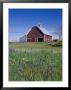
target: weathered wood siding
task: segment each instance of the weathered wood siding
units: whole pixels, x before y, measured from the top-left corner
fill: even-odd
[[[39,30],[40,29],[35,26],[33,27],[32,28],[28,34],[27,37],[27,42],[38,42],[38,38],[41,38],[43,42],[44,41],[51,41],[52,40],[52,36],[43,34],[43,33]]]
[[[44,34],[39,30],[38,29],[35,25],[33,28],[32,26],[32,28],[28,34],[27,37],[27,41],[30,42],[37,42],[38,40],[38,38],[44,38]]]
[[[52,36],[48,35],[44,35],[44,41],[51,41],[52,40]]]

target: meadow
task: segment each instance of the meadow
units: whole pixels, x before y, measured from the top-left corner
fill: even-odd
[[[35,43],[29,42],[20,43],[18,42],[13,42],[9,43],[9,80],[12,81],[61,81],[62,79],[62,46],[57,46],[53,47],[53,46],[47,44],[49,43],[45,42],[33,42]]]

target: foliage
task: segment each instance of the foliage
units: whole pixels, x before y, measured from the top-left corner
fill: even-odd
[[[43,43],[39,42],[41,43],[10,43],[9,46],[9,80],[14,81],[58,81],[62,80],[62,50],[61,52],[62,48],[60,47],[52,47],[46,44],[48,43],[44,42],[46,43],[42,42]]]
[[[54,41],[50,43],[51,46],[56,47],[61,47],[62,45],[62,41],[61,40],[59,41]]]

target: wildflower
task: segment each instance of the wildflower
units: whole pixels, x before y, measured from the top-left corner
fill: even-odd
[[[25,58],[22,58],[22,60],[25,60]]]

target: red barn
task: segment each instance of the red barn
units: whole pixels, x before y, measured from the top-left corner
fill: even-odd
[[[39,24],[38,26],[33,26],[29,32],[28,31],[27,38],[27,42],[37,42],[50,41],[52,40],[52,36],[50,35],[49,34],[46,29],[42,28]]]
[[[43,41],[47,42],[52,41],[52,36],[48,33],[49,32],[40,25],[36,25],[38,26],[33,26],[27,34],[20,38],[20,41],[23,42],[45,42]]]

